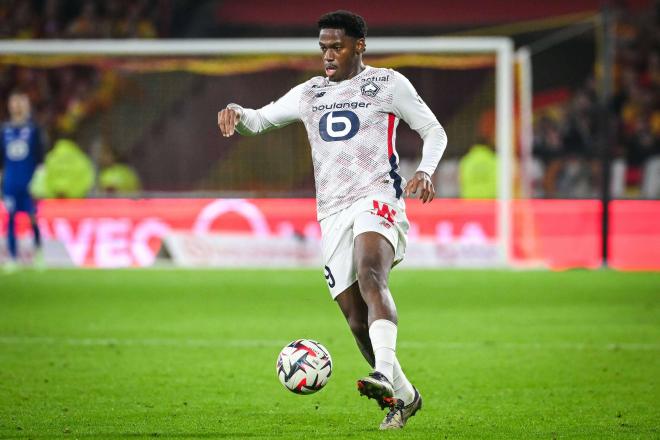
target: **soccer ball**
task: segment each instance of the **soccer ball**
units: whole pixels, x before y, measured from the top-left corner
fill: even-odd
[[[325,386],[332,372],[332,360],[328,350],[322,345],[315,341],[307,339],[298,339],[285,346],[281,351],[277,359],[276,370],[280,382],[289,390],[298,394],[311,394],[316,392]]]

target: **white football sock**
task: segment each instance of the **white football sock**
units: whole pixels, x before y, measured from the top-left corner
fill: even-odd
[[[397,330],[397,325],[388,320],[380,319],[373,322],[369,328],[369,333],[375,358],[375,370],[381,373],[393,384],[393,371],[396,358],[395,353]]]
[[[412,385],[404,374],[397,358],[395,358],[393,372],[394,382],[393,380],[394,396],[398,399],[403,400],[405,405],[409,405],[413,401],[415,393]]]

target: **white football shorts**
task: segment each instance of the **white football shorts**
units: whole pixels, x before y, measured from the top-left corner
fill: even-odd
[[[407,241],[406,236],[409,226],[405,211],[405,201],[390,196],[372,195],[358,200],[350,206],[320,221],[322,237],[322,253],[324,265],[324,273],[331,295],[333,299],[357,281],[357,268],[354,256],[354,240],[359,234],[372,231],[383,235],[391,244],[395,252],[394,264],[398,264],[404,258]]]

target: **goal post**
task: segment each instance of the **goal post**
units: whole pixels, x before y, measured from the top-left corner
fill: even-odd
[[[494,136],[498,162],[497,169],[496,238],[500,256],[504,264],[512,264],[512,203],[514,179],[514,93],[514,66],[515,58],[513,41],[508,37],[370,37],[367,41],[367,54],[461,54],[474,55],[483,54],[495,57],[494,69],[495,83],[494,105],[495,119]],[[148,40],[56,40],[34,41],[0,41],[0,57],[41,56],[67,55],[117,57],[230,56],[276,54],[318,55],[318,40],[313,38],[247,38],[243,39]],[[450,150],[452,141],[452,134],[448,133]]]

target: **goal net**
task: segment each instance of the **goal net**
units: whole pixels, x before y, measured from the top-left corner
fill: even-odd
[[[99,174],[90,196],[101,197],[125,194],[143,197],[281,198],[314,198],[313,172],[306,132],[300,123],[257,137],[221,138],[215,122],[218,109],[233,101],[254,109],[276,99],[291,88],[322,71],[317,39],[243,39],[239,40],[81,41],[0,42],[0,68],[3,73],[3,93],[16,86],[26,89],[32,98],[35,118],[49,135],[47,149],[61,139],[72,139],[91,160]],[[368,38],[365,59],[367,65],[394,68],[408,77],[448,132],[449,145],[434,178],[439,198],[460,198],[459,161],[477,143],[493,148],[497,157],[496,190],[492,200],[446,202],[444,215],[456,215],[457,223],[432,221],[444,208],[419,212],[426,223],[411,232],[413,240],[427,236],[430,248],[420,252],[420,260],[429,252],[437,254],[440,244],[450,264],[468,262],[476,241],[485,240],[495,252],[486,253],[491,264],[505,264],[511,261],[514,112],[513,46],[508,38]],[[403,123],[396,136],[402,176],[408,178],[414,172],[421,156],[421,139]],[[101,179],[102,170],[117,165],[126,165],[139,181],[137,194],[119,190]],[[479,216],[489,219],[479,224]],[[486,261],[478,256],[477,265]]]

